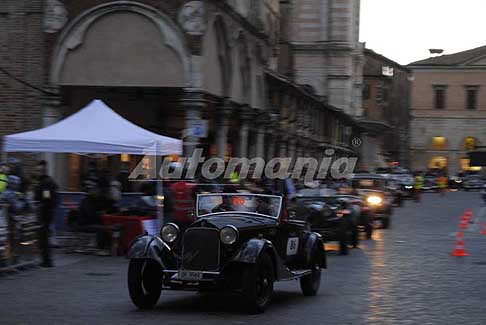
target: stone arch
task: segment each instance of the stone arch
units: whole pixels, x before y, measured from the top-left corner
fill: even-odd
[[[209,26],[210,26],[204,40],[203,52],[205,64],[204,81],[205,89],[217,95],[224,97],[229,97],[230,95],[232,79],[232,63],[231,50],[229,44],[227,29],[225,21],[221,15],[216,15]]]
[[[155,42],[148,40],[149,36],[140,33],[140,44],[148,46],[135,49],[141,51],[142,60],[134,62],[148,71],[148,75],[144,76],[139,72],[143,84],[137,84],[137,80],[133,80],[133,86],[159,86],[192,87],[190,54],[186,46],[183,34],[172,20],[166,15],[154,8],[134,1],[117,1],[104,4],[91,8],[72,20],[60,36],[53,54],[52,63],[49,79],[52,85],[68,84],[63,82],[63,69],[68,66],[68,60],[74,59],[73,53],[87,50],[88,46],[82,47],[85,42],[101,43],[90,32],[90,28],[100,28],[102,22],[107,26],[109,19],[115,19],[136,21],[137,27],[143,26],[144,31],[150,32],[155,37],[160,38],[160,42]],[[116,53],[122,62],[131,65],[125,71],[115,72],[111,79],[115,80],[128,75],[127,71],[136,72],[129,60],[123,60],[123,55],[128,57],[128,53]],[[125,49],[133,50],[137,44],[120,44],[116,49],[123,45]],[[121,38],[112,43],[117,45]],[[83,82],[83,77],[76,81]],[[99,73],[107,74],[103,70]],[[133,35],[138,31],[132,31]],[[155,71],[150,70],[155,67]]]

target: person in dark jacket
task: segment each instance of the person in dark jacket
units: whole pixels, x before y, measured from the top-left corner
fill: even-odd
[[[57,203],[57,185],[53,179],[47,174],[47,162],[43,160],[37,164],[38,183],[35,189],[35,199],[38,203],[38,218],[41,226],[39,239],[42,258],[41,266],[46,267],[51,267],[53,266],[49,243],[49,227],[54,217],[54,213]]]

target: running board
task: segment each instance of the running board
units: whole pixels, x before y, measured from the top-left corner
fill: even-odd
[[[287,270],[286,274],[285,275],[281,280],[281,281],[285,281],[297,279],[310,274],[312,273],[312,270],[308,269],[304,269],[306,270]]]

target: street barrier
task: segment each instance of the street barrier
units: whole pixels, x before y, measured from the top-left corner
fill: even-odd
[[[0,272],[6,269],[10,270],[35,264],[37,253],[37,243],[39,227],[35,213],[28,213],[20,215],[10,215],[8,211],[8,205],[0,205]]]
[[[8,223],[6,211],[6,206],[0,206],[0,267],[4,267],[7,263],[8,233]]]

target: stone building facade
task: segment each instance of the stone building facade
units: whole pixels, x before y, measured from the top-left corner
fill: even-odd
[[[410,129],[411,135],[410,144],[412,168],[416,170],[425,170],[431,168],[438,168],[445,169],[449,174],[453,174],[470,169],[467,152],[474,150],[478,146],[484,146],[486,142],[486,130],[484,126],[486,122],[486,47],[480,47],[474,49],[453,54],[435,57],[412,63],[408,66],[413,72],[411,99],[412,118]]]
[[[325,98],[330,105],[344,110],[347,114],[357,117],[362,116],[362,73],[364,60],[363,53],[363,45],[359,40],[360,0],[292,0],[292,15],[290,37],[290,42],[294,57],[294,66],[293,71],[296,82],[311,86],[317,95]]]
[[[279,73],[286,65],[280,53],[282,29],[281,0],[256,1],[252,0],[204,1],[160,0],[120,1],[95,0],[77,1],[43,0],[5,0],[0,3],[0,18],[8,28],[0,30],[0,52],[2,72],[0,76],[3,116],[2,125],[12,125],[1,130],[1,135],[48,125],[78,110],[95,98],[101,99],[127,119],[154,132],[186,140],[185,154],[190,154],[197,147],[204,148],[204,155],[221,157],[274,155],[292,152],[293,143],[298,143],[303,155],[318,155],[315,143],[336,146],[339,153],[354,152],[346,140],[359,130],[356,122],[338,109],[323,103],[315,94],[304,91],[290,80],[281,77]],[[65,189],[77,189],[83,172],[91,158],[70,154],[46,155],[56,176]],[[101,158],[101,164],[115,173],[125,165],[135,166],[141,158],[121,156]],[[196,138],[189,133],[194,123],[202,120],[208,124],[207,135]],[[280,137],[287,129],[289,116],[295,117],[293,136]]]
[[[363,117],[359,120],[365,129],[363,140],[364,141],[361,161],[368,169],[373,170],[378,167],[385,167],[393,162],[397,162],[404,167],[408,167],[409,163],[408,156],[409,112],[410,83],[409,79],[410,75],[409,69],[369,49],[365,49],[365,61],[363,75],[364,79],[363,94]]]

